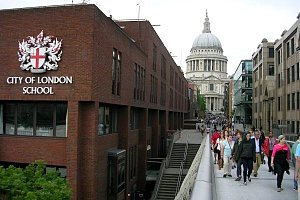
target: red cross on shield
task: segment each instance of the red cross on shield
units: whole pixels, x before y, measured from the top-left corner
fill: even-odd
[[[32,48],[31,51],[31,55],[30,57],[31,63],[33,66],[33,68],[38,69],[44,64],[46,56],[45,57],[46,48],[44,47],[41,48],[39,47],[35,48]]]

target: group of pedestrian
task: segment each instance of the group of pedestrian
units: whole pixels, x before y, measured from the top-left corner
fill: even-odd
[[[233,134],[226,128],[222,131],[215,130],[212,136],[212,148],[215,155],[215,159],[214,163],[218,164],[219,171],[223,168],[224,172],[223,177],[233,177],[231,172],[235,162],[237,176],[235,181],[240,181],[243,177],[243,183],[245,186],[249,182],[251,182],[252,171],[254,177],[258,177],[258,171],[261,164],[265,164],[264,156],[266,156],[268,160],[268,167],[270,172],[277,176],[277,191],[282,192],[282,182],[284,173],[290,174],[288,161],[291,159],[291,154],[288,146],[285,140],[285,136],[281,135],[276,139],[273,135],[271,130],[267,138],[262,130],[253,129],[247,132],[243,132],[239,130],[233,132],[235,136],[235,141],[233,141]],[[299,135],[297,144],[293,147],[295,156],[298,160],[294,159],[293,164],[300,169],[300,135]],[[294,189],[298,190],[296,176],[299,173],[295,173],[294,184]],[[296,149],[299,151],[297,155]]]

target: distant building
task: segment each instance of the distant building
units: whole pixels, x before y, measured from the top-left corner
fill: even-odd
[[[300,12],[297,20],[288,30],[283,31],[280,39],[275,41],[274,47],[275,51],[275,70],[276,80],[275,99],[274,128],[279,130],[286,134],[292,134],[300,132],[300,71],[299,67],[300,57],[300,18],[299,20]]]
[[[268,42],[267,39],[263,39],[262,42],[252,56],[253,68],[253,87],[252,96],[253,94],[252,103],[252,114],[253,118],[252,121],[252,125],[258,128],[262,127],[264,131],[269,132],[272,128],[274,121],[274,114],[275,110],[274,103],[275,76],[274,55],[274,42]]]
[[[188,113],[188,84],[180,68],[175,62],[150,23],[144,20],[115,21],[105,15],[95,5],[79,4],[69,5],[0,10],[0,33],[1,37],[0,48],[1,71],[0,84],[0,166],[13,165],[23,167],[36,160],[44,160],[49,168],[56,169],[69,180],[72,191],[72,199],[95,199],[120,200],[129,199],[130,194],[137,191],[149,191],[146,185],[147,160],[152,157],[165,157],[169,130],[183,128],[184,115]]]
[[[209,19],[206,11],[206,16],[204,24],[204,28],[201,34],[196,37],[194,41],[189,55],[186,60],[187,65],[186,76],[187,80],[194,82],[197,86],[200,92],[204,96],[206,103],[206,110],[215,113],[219,113],[224,111],[224,107],[223,103],[224,96],[225,84],[229,81],[227,77],[227,57],[223,55],[223,49],[220,41],[215,35],[211,33]]]
[[[233,76],[233,86],[234,104],[233,102],[234,108],[234,122],[237,123],[242,124],[247,127],[251,127],[252,125],[252,72],[253,68],[252,67],[252,61],[250,60],[242,60],[236,70]]]

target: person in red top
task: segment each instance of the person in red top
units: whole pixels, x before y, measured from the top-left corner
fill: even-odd
[[[269,136],[270,137],[265,138],[263,145],[263,149],[265,154],[268,158],[268,162],[269,172],[273,172],[273,169],[271,165],[271,158],[274,146],[275,145],[277,144],[277,140],[276,139],[273,135],[272,131],[270,131]]]
[[[274,174],[277,174],[277,191],[280,192],[283,190],[281,186],[283,178],[284,173],[285,171],[288,175],[290,174],[289,169],[289,165],[288,161],[290,160],[290,151],[288,145],[286,144],[285,137],[284,135],[279,135],[281,136],[278,136],[279,143],[275,145],[272,154],[271,165],[272,165],[274,170]]]
[[[216,143],[218,138],[220,138],[220,132],[218,130],[214,130],[216,131],[214,132],[211,139],[212,149],[214,153],[214,164],[216,164],[218,160],[222,159],[220,157],[220,150],[217,149],[217,143]],[[217,161],[217,157],[218,155],[218,159]]]

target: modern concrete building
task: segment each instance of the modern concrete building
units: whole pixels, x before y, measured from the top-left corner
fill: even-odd
[[[243,127],[248,127],[248,128],[252,126],[252,68],[252,60],[242,60],[236,70],[233,76],[233,85],[234,101],[233,106],[234,104],[234,122],[239,124],[243,124],[245,126]]]
[[[189,55],[186,60],[187,65],[186,76],[187,80],[192,81],[196,84],[200,92],[200,94],[204,95],[206,103],[206,109],[214,113],[219,113],[224,111],[223,98],[224,100],[224,91],[225,83],[229,81],[227,77],[227,57],[223,55],[223,49],[220,41],[215,35],[211,33],[210,24],[207,12],[204,24],[204,28],[201,34],[196,37],[194,41]]]
[[[252,97],[253,95],[252,102],[252,114],[253,118],[252,121],[252,125],[257,128],[263,127],[261,128],[268,133],[272,128],[274,121],[274,117],[275,107],[274,100],[275,78],[274,53],[274,42],[268,42],[267,39],[263,39],[261,43],[258,46],[257,50],[253,53],[252,57],[253,67],[253,86]]]
[[[300,13],[298,14],[297,21],[287,30],[283,31],[280,39],[275,41],[274,47],[275,51],[275,70],[276,80],[275,99],[274,128],[282,130],[286,134],[290,134],[299,133],[300,129],[300,71],[299,67],[300,57]]]
[[[1,71],[0,79],[0,165],[8,165],[25,166],[36,160],[44,160],[48,167],[56,169],[69,180],[72,191],[72,199],[89,200],[102,199],[117,200],[130,199],[128,194],[138,191],[146,191],[146,171],[148,158],[165,156],[168,131],[183,128],[183,119],[188,107],[188,84],[180,68],[175,62],[149,21],[134,20],[130,21],[115,21],[105,15],[95,5],[80,4],[70,5],[0,10],[0,33],[1,37],[0,48]]]

